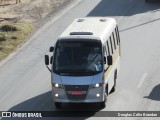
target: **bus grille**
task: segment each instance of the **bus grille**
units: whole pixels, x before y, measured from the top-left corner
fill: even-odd
[[[68,99],[71,100],[84,100],[86,97],[87,92],[89,87],[89,85],[65,85],[65,89],[67,93]],[[71,92],[73,91],[81,91],[82,93],[82,95],[72,95]]]

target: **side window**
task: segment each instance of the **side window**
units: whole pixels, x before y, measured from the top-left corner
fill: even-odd
[[[111,37],[109,37],[108,42],[107,40],[108,46],[110,53],[109,55],[112,55],[113,54],[113,50],[112,46]]]
[[[117,40],[115,41],[117,41],[117,45],[119,45],[119,37],[118,28],[116,26],[115,33],[116,31],[116,36]]]
[[[109,40],[109,44],[111,52],[112,55],[113,53],[113,49],[112,40],[110,36]]]
[[[114,46],[115,50],[116,48],[116,40],[114,35],[114,31],[112,34],[112,35]]]
[[[117,38],[116,31],[115,29],[113,33],[114,35],[116,46],[118,43],[117,42]]]
[[[120,43],[120,39],[118,27],[117,25],[117,30],[119,43]]]
[[[111,55],[110,47],[108,42],[107,40],[107,45],[106,45],[108,53],[108,55]]]

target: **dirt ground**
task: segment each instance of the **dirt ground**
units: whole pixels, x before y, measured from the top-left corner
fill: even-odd
[[[66,5],[71,0],[19,0],[22,1],[16,4],[16,1],[20,1],[18,0],[0,0],[0,61],[4,60],[5,58],[17,49],[17,48],[22,46],[29,38],[31,34],[33,34],[36,29],[38,29],[39,26],[43,25],[43,22],[49,19],[51,15],[58,11]],[[13,28],[15,28],[18,30],[14,31],[13,32]],[[4,29],[5,26],[5,31]],[[6,30],[7,28],[7,32]]]
[[[17,4],[16,5],[16,0],[0,0],[0,24],[5,21],[20,22],[28,22],[36,24],[38,21],[47,16],[47,15],[55,10],[65,2],[68,0],[21,0],[21,2]]]

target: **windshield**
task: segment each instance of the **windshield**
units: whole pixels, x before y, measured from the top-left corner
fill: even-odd
[[[100,41],[94,40],[90,41],[88,40],[78,41],[61,40],[57,42],[55,50],[53,65],[53,71],[56,73],[61,73],[64,75],[91,75],[96,74],[102,71],[102,46]]]

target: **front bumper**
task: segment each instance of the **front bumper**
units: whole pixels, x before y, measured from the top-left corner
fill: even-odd
[[[65,90],[61,88],[52,88],[52,94],[54,102],[58,102],[71,103],[89,103],[100,102],[104,101],[105,97],[104,98],[105,94],[105,90],[104,87],[101,87],[97,88],[93,88],[89,89],[87,94],[86,95],[85,99],[75,100],[71,99],[73,100],[68,99],[68,97]],[[98,97],[95,95],[100,94],[100,96]],[[58,97],[55,96],[55,94],[58,94]]]

